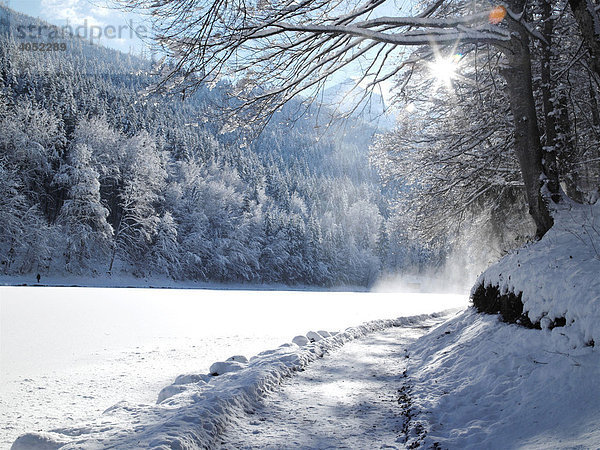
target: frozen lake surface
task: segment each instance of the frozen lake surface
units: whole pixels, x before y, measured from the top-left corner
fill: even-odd
[[[106,409],[121,400],[143,403],[154,403],[159,391],[179,374],[189,372],[206,373],[213,362],[238,354],[249,357],[263,350],[273,348],[311,330],[342,330],[366,321],[433,312],[467,305],[467,295],[442,294],[287,291],[190,290],[162,289],[32,287],[0,287],[0,448],[7,448],[19,434],[31,431],[46,431],[55,427],[71,425],[97,417]]]

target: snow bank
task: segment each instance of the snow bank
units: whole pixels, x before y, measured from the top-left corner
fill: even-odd
[[[311,341],[305,336],[297,336],[293,338],[292,342],[297,345],[299,346],[303,346],[309,343]]]
[[[600,352],[591,347],[571,348],[571,338],[567,335],[545,330],[527,329],[521,326],[500,322],[499,317],[479,314],[471,309],[445,323],[409,347],[407,377],[403,392],[407,392],[408,418],[406,429],[409,438],[407,444],[420,443],[425,448],[483,449],[534,448],[600,448]]]
[[[139,405],[122,402],[111,407],[95,422],[81,426],[58,429],[45,433],[28,433],[18,438],[12,446],[13,450],[43,448],[86,449],[103,447],[130,448],[185,449],[211,446],[232,418],[252,410],[263,395],[278,386],[283,379],[302,369],[311,362],[348,341],[385,328],[409,325],[433,317],[441,317],[445,313],[438,313],[387,320],[372,321],[325,338],[299,346],[293,343],[284,344],[278,348],[260,353],[246,362],[238,356],[227,361],[215,363],[210,369],[211,373],[222,373],[218,376],[187,374],[177,377],[175,383],[160,392],[157,405]]]
[[[567,327],[555,327],[552,332],[558,334],[567,334],[570,346],[575,347],[600,343],[600,201],[595,205],[578,205],[567,201],[555,215],[555,226],[538,242],[532,243],[506,256],[485,271],[479,278],[475,286],[498,286],[502,295],[511,292],[515,294],[522,293],[523,311],[533,323],[539,323],[544,329],[558,318],[565,318]]]
[[[317,342],[323,339],[323,336],[318,333],[313,331],[309,331],[306,335],[310,342]]]

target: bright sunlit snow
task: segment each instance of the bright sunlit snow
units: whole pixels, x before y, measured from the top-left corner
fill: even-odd
[[[564,350],[568,345],[569,337],[546,330],[534,330],[500,322],[498,316],[477,314],[473,311],[466,311],[413,344],[407,372],[410,381],[412,410],[410,427],[412,432],[410,443],[419,440],[423,448],[432,448],[436,441],[440,448],[459,449],[598,449],[600,441],[600,387],[597,382],[600,375],[600,355],[592,347]]]
[[[120,401],[154,403],[160,390],[182,373],[207,373],[211,363],[239,354],[249,357],[263,350],[275,347],[311,330],[339,331],[365,321],[424,313],[465,305],[467,300],[464,295],[325,292],[146,289],[1,287],[1,296],[1,430],[0,447],[9,446],[16,437],[25,432],[48,430],[54,427],[71,425],[98,417],[104,410]]]

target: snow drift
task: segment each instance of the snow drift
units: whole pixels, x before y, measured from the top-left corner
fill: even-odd
[[[478,287],[497,287],[501,295],[512,294],[516,296],[521,295],[523,310],[533,324],[548,330],[558,323],[567,325],[553,327],[552,333],[568,336],[570,347],[590,346],[600,342],[600,202],[595,205],[578,205],[567,200],[554,215],[555,225],[539,242],[532,243],[511,253],[489,268],[480,276],[472,292],[472,297]]]
[[[600,448],[600,387],[597,381],[600,377],[600,354],[596,348],[583,346],[573,349],[571,334],[544,330],[528,329],[517,325],[502,323],[497,316],[479,314],[471,309],[445,323],[414,343],[409,349],[406,392],[410,398],[409,405],[406,443],[408,447],[464,449],[565,448]]]
[[[387,320],[371,321],[360,326],[349,328],[342,332],[326,337],[327,332],[310,333],[300,347],[295,343],[286,343],[275,349],[262,352],[248,360],[239,355],[213,365],[210,370],[211,374],[185,374],[178,377],[173,385],[168,386],[161,391],[156,405],[138,405],[121,402],[108,409],[101,417],[92,423],[76,427],[62,428],[43,433],[29,433],[21,436],[13,443],[12,450],[45,448],[86,449],[103,447],[134,448],[179,449],[206,447],[213,445],[232,417],[251,411],[261,397],[278,386],[284,378],[302,369],[311,362],[348,341],[385,328],[409,325],[433,317],[441,317],[446,313],[438,313]],[[315,339],[317,334],[321,339]]]

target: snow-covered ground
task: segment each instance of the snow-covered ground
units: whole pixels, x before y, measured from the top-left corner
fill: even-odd
[[[46,430],[21,436],[18,448],[42,448],[64,444],[69,448],[188,448],[218,444],[233,448],[276,448],[280,446],[303,446],[313,448],[345,445],[356,448],[375,442],[387,448],[447,448],[451,449],[574,448],[600,448],[600,356],[593,346],[573,346],[569,334],[550,330],[529,329],[501,322],[498,316],[478,314],[471,308],[448,320],[442,315],[427,315],[383,321],[378,319],[327,337],[327,332],[305,333],[316,342],[298,337],[289,317],[299,310],[312,312],[295,320],[321,320],[325,312],[336,320],[349,320],[346,311],[364,309],[363,315],[392,314],[394,302],[407,302],[420,312],[454,304],[464,307],[464,297],[401,294],[387,300],[383,294],[297,293],[294,312],[282,310],[280,319],[288,322],[287,343],[246,360],[241,356],[225,362],[225,358],[240,353],[239,336],[214,359],[223,361],[208,368],[208,360],[178,372],[188,372],[161,391],[159,404],[154,402],[158,389],[139,386],[148,398],[143,401],[122,401],[94,418],[80,417],[58,428],[44,420],[25,431]],[[289,292],[257,293],[254,306],[262,332],[270,327],[259,316],[271,307],[268,297],[291,300]],[[222,298],[223,310],[232,309],[237,294],[242,301],[248,293],[214,292]],[[129,369],[138,379],[159,377],[133,359]],[[80,399],[74,395],[86,389],[80,381],[68,395],[75,416]],[[120,398],[128,400],[127,379],[114,386]],[[299,325],[306,330],[333,329],[325,321],[315,326]],[[40,401],[46,389],[31,394],[30,401]],[[159,359],[162,368],[169,368],[169,358]],[[266,338],[256,348],[269,348]],[[177,300],[173,300],[176,312],[181,310]],[[254,322],[249,316],[240,322]]]
[[[44,433],[30,433],[20,436],[13,446],[13,450],[59,448],[65,449],[128,448],[181,449],[212,448],[218,443],[222,434],[231,423],[232,419],[247,414],[268,393],[278,389],[283,380],[306,368],[311,364],[350,341],[392,327],[413,326],[441,315],[435,314],[399,318],[394,320],[376,320],[332,334],[325,331],[307,333],[306,337],[314,338],[313,342],[286,343],[275,349],[263,351],[248,361],[241,356],[213,364],[209,370],[210,374],[188,374],[177,378],[173,384],[160,392],[158,404],[152,405],[121,402],[108,410],[96,420],[75,426],[55,429]],[[299,342],[299,336],[293,339]]]
[[[218,376],[197,374],[181,377],[162,392],[163,401],[156,405],[121,402],[92,422],[21,436],[18,448],[54,448],[62,443],[67,448],[196,448],[200,446],[221,446],[225,448],[364,448],[368,447],[389,448],[506,449],[522,448],[585,449],[600,448],[600,355],[591,347],[582,347],[563,353],[548,330],[528,329],[500,322],[498,316],[478,314],[471,308],[442,323],[449,316],[435,315],[371,322],[305,345],[285,344],[274,350],[262,352],[248,362],[231,362],[214,365],[210,370],[224,373]]]
[[[324,448],[351,448],[358,449],[403,447],[403,434],[404,418],[398,403],[399,391],[407,380],[403,375],[408,365],[407,352],[409,345],[447,317],[428,319],[401,327],[392,327],[347,343],[340,349],[315,362],[292,378],[286,380],[279,391],[262,399],[250,414],[235,418],[220,439],[222,447],[227,449]]]
[[[21,433],[71,426],[98,418],[104,410],[123,400],[133,404],[153,404],[161,388],[169,384],[181,373],[207,373],[211,364],[235,354],[253,355],[263,350],[276,347],[309,330],[338,330],[370,320],[427,313],[453,307],[465,307],[465,295],[329,292],[135,289],[0,287],[0,367],[0,447],[7,447]]]
[[[524,448],[547,449],[600,449],[600,353],[592,347],[571,348],[564,352],[570,338],[544,330],[527,329],[519,326],[500,322],[498,316],[478,314],[470,310],[441,326],[409,348],[409,360],[407,374],[412,417],[409,426],[409,444],[417,440],[429,449],[437,441],[442,448],[457,449],[507,449]]]
[[[280,390],[262,400],[249,414],[236,418],[223,435],[222,441],[226,448],[414,448],[481,449],[551,448],[600,449],[600,354],[591,347],[577,348],[564,353],[549,331],[528,329],[500,322],[498,316],[477,314],[471,308],[430,331],[426,328],[440,322],[434,318],[399,328],[389,328],[348,343],[342,348],[311,364],[307,369],[283,384]]]

